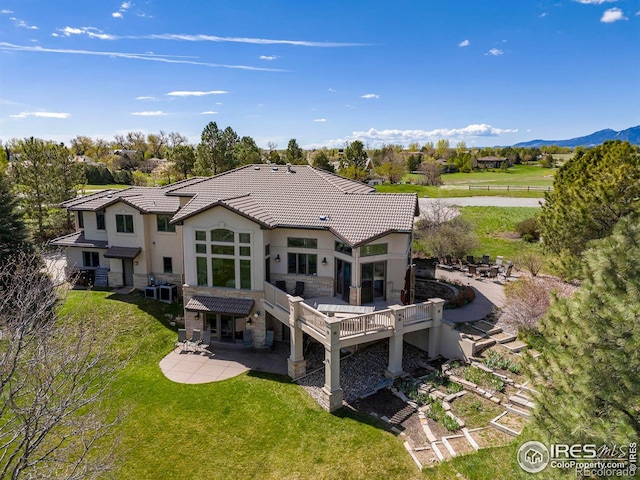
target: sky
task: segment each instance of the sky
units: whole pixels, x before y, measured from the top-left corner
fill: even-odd
[[[204,127],[213,120],[221,129],[230,126],[241,136],[252,136],[263,149],[272,143],[282,150],[293,137],[302,148],[339,147],[358,139],[371,149],[384,144],[436,143],[440,138],[470,146],[510,145],[533,139],[568,139],[606,128],[621,130],[640,124],[640,0],[398,0],[392,1],[298,0],[128,0],[0,0],[0,141],[33,136],[65,143],[79,134],[110,141],[116,135],[132,131],[151,133],[178,131],[196,144]]]

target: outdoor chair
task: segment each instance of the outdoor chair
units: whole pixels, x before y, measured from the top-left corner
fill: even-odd
[[[178,339],[174,346],[178,347],[178,346],[182,347],[183,352],[185,348],[187,343],[187,336],[186,329],[182,329],[178,329]]]
[[[468,268],[467,276],[470,277],[476,276],[477,274],[477,266],[475,265],[469,265]]]
[[[484,255],[483,254],[481,263],[487,265],[491,264],[490,263],[490,256],[488,255]]]
[[[286,282],[282,280],[277,280],[275,283],[276,288],[286,292]]]
[[[468,255],[466,258],[466,263],[469,264],[476,264],[475,259],[473,255]]]
[[[207,353],[211,343],[211,332],[210,330],[206,330],[202,332],[202,340],[200,344],[199,345],[199,350],[202,352]]]
[[[505,280],[510,276],[513,268],[513,264],[509,264],[506,269],[504,273],[503,274]]]
[[[451,255],[446,255],[445,258],[445,264],[447,265],[451,265],[453,264],[452,257]]]
[[[488,278],[497,278],[498,274],[498,270],[499,270],[497,266],[494,266],[493,268],[492,266],[488,272]]]
[[[264,349],[271,351],[273,347],[274,337],[274,331],[270,330],[268,330],[267,329],[265,338],[261,346]]]
[[[503,256],[497,256],[496,259],[495,264],[497,267],[501,267],[503,263]]]
[[[246,328],[243,332],[243,345],[245,349],[252,349],[253,345],[252,330],[247,330]]]
[[[191,351],[196,351],[198,348],[201,342],[201,331],[198,329],[194,329],[192,334],[192,338],[188,341],[188,345],[194,349]]]
[[[291,294],[294,296],[303,296],[304,292],[305,282],[299,281],[297,281],[294,289]]]

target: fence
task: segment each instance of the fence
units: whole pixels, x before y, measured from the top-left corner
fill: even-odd
[[[469,190],[486,190],[488,191],[492,190],[509,191],[537,191],[548,192],[553,191],[553,186],[521,186],[499,185],[469,185]]]

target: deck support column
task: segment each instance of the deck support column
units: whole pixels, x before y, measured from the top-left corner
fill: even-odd
[[[396,378],[400,376],[404,373],[402,365],[404,332],[404,308],[398,305],[388,307],[390,308],[392,317],[394,334],[389,339],[389,363],[385,375],[390,378]]]
[[[433,325],[429,330],[428,353],[430,359],[433,359],[439,356],[441,352],[441,328],[443,316],[444,305],[445,301],[439,298],[431,298],[427,300],[432,303],[432,315]]]
[[[294,297],[289,299],[290,307],[289,321],[290,333],[290,356],[288,359],[288,374],[293,380],[306,374],[306,361],[303,354],[303,332],[297,323],[300,313],[300,303],[304,300],[300,297]]]
[[[343,391],[340,386],[340,319],[331,318],[327,318],[326,323],[325,358],[325,383],[322,390],[324,398],[330,412],[332,412],[342,407],[343,395]]]

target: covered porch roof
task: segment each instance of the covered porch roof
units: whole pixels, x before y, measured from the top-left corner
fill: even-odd
[[[110,246],[104,254],[105,258],[132,259],[138,256],[141,251],[141,247],[130,247],[114,246]]]
[[[209,296],[193,296],[184,308],[188,311],[205,312],[228,314],[238,316],[248,316],[252,310],[255,302],[251,299],[230,298]]]

